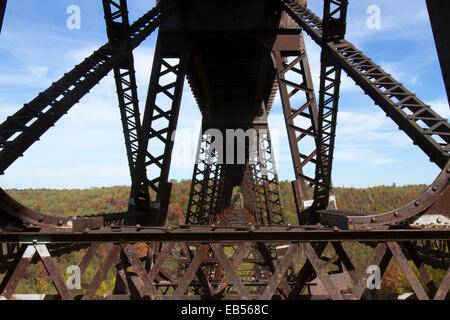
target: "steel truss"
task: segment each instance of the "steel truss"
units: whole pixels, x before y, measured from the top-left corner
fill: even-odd
[[[138,209],[150,213],[149,221],[150,225],[163,225],[166,218],[171,189],[171,185],[168,181],[169,172],[177,122],[180,108],[181,98],[186,70],[187,58],[184,53],[165,52],[159,40],[158,40],[155,52],[147,99],[141,129],[142,133],[139,140],[139,147],[136,170],[138,184],[135,198]],[[155,193],[155,200],[150,204],[150,191]]]
[[[311,11],[295,0],[280,0],[290,15],[317,44],[321,45],[323,50],[334,59],[336,64],[340,66],[386,113],[413,141],[418,146],[429,156],[431,161],[437,164],[441,169],[445,167],[450,157],[450,134],[450,124],[408,90],[365,55],[352,44],[344,39],[323,44],[323,37],[322,20]]]
[[[308,198],[307,193],[308,188],[307,184],[315,184],[315,179],[312,170],[305,172],[311,164],[316,164],[317,144],[318,111],[305,45],[302,37],[299,45],[300,51],[295,53],[288,51],[287,52],[279,51],[274,51],[279,88],[292,158],[296,180],[292,182],[299,220],[302,223],[307,223],[309,218],[300,214],[304,208],[304,201]],[[304,93],[305,99],[299,104],[298,100],[301,93]]]
[[[2,173],[51,127],[76,103],[111,70],[122,62],[129,51],[128,46],[123,44],[120,48],[111,43],[107,43],[82,62],[30,102],[0,125],[0,172]],[[131,48],[136,48],[152,32],[156,29],[159,25],[175,9],[173,1],[161,1],[157,6],[134,23],[131,27]]]
[[[450,149],[450,126],[446,119],[441,117],[391,76],[374,63],[353,45],[343,38],[345,31],[345,7],[345,3],[340,1],[330,1],[338,8],[333,12],[341,14],[338,19],[332,19],[332,13],[327,17],[327,6],[325,6],[325,26],[331,25],[331,33],[335,41],[328,41],[330,31],[324,30],[324,22],[308,9],[297,1],[289,0],[281,0],[287,12],[322,49],[336,67],[342,68],[386,113],[413,141],[417,145],[430,157],[430,161],[434,162],[442,169],[442,173],[430,187],[414,201],[394,211],[376,215],[357,216],[353,213],[338,211],[323,211],[326,223],[344,228],[366,226],[400,222],[422,213],[440,197],[444,198],[448,192],[448,182],[447,178],[450,173],[449,167]]]
[[[169,46],[159,33],[142,124],[140,120],[132,51],[176,9],[180,1],[157,1],[157,6],[133,24],[129,25],[125,0],[103,0],[109,42],[0,125],[0,172],[4,171],[36,141],[82,97],[110,71],[114,71],[133,189],[128,212],[73,219],[54,217],[33,211],[19,204],[0,189],[0,270],[6,273],[0,285],[0,298],[11,299],[18,284],[30,264],[41,260],[60,299],[334,299],[338,300],[367,298],[368,267],[378,266],[382,277],[391,261],[396,261],[418,299],[446,299],[450,288],[449,233],[445,225],[415,230],[401,226],[415,226],[419,218],[428,219],[434,215],[448,212],[450,166],[449,155],[450,128],[447,122],[345,39],[346,0],[325,0],[323,22],[297,0],[279,0],[290,17],[322,48],[322,60],[319,108],[316,102],[303,38],[301,34],[298,51],[274,45],[273,56],[296,178],[292,183],[300,224],[321,222],[323,226],[293,227],[286,224],[268,124],[257,124],[257,154],[247,158],[244,165],[219,164],[217,152],[211,148],[212,138],[202,132],[197,161],[194,170],[186,226],[164,228],[171,188],[168,178],[184,80],[189,61],[189,49]],[[341,70],[345,71],[443,171],[433,184],[418,198],[398,209],[377,215],[363,215],[327,209],[331,184],[331,173]],[[81,249],[86,251],[79,265],[85,288],[79,291],[68,289],[57,258]],[[350,251],[345,246],[351,242],[358,242],[374,248],[366,265],[359,269],[352,263]],[[104,297],[95,294],[111,268],[115,273],[115,288],[111,295]],[[245,207],[241,210],[230,210],[234,186],[241,185]],[[439,285],[424,265],[437,265],[447,272]],[[308,184],[315,187],[313,208],[304,212],[303,202],[308,196]],[[93,278],[88,278],[86,271],[93,258],[98,256],[100,265]],[[99,257],[100,248],[106,249],[106,256]],[[299,93],[304,93],[305,99],[299,104]],[[308,169],[310,163],[315,165],[315,170]],[[124,227],[138,222],[135,227]]]
[[[231,187],[225,192],[224,188],[226,177],[225,166],[218,163],[218,151],[213,148],[212,142],[213,137],[203,132],[198,146],[197,157],[194,167],[187,212],[185,223],[195,225],[206,225],[215,222],[215,216],[227,207],[226,199],[231,200]]]
[[[329,57],[327,52],[322,49],[321,62],[320,87],[319,108],[317,136],[317,148],[313,207],[317,210],[324,210],[328,208],[331,185],[331,177],[335,140],[341,73],[341,68]],[[345,29],[348,0],[325,0],[324,5],[323,26],[323,45],[343,39],[345,34]]]
[[[101,231],[75,235],[61,233],[52,235],[52,241],[56,243],[79,241],[88,245],[84,258],[80,262],[83,290],[73,290],[68,288],[58,267],[58,261],[46,244],[39,241],[42,234],[30,234],[31,242],[23,241],[11,255],[8,270],[0,286],[0,295],[9,300],[30,263],[41,259],[48,274],[61,299],[150,299],[154,300],[175,299],[314,299],[356,300],[371,297],[367,284],[374,266],[379,267],[381,280],[391,260],[395,261],[405,276],[418,299],[425,300],[432,299],[441,300],[447,297],[450,286],[450,267],[441,283],[431,276],[418,252],[417,247],[411,239],[442,239],[448,241],[448,232],[438,231],[416,231],[414,235],[405,230],[341,233],[325,229],[312,232],[301,228],[280,227],[277,231],[272,227],[236,232],[226,228],[192,227],[188,229],[170,230],[166,228],[137,230],[127,228],[114,232]],[[361,268],[356,268],[347,252],[346,245],[350,241],[371,241],[374,248]],[[124,287],[123,291],[107,296],[95,295],[110,269],[115,271]],[[85,271],[101,245],[108,249],[94,277],[86,278]],[[188,267],[174,272],[168,261],[178,261],[184,260]],[[4,242],[14,241],[15,237],[24,237],[20,234],[2,233],[0,239]],[[138,254],[136,244],[146,247],[152,252],[150,262],[147,255]],[[122,242],[111,242],[119,233]],[[208,238],[208,243],[195,241]],[[215,266],[215,272],[211,273],[211,266]],[[298,260],[300,256],[305,260]]]
[[[240,186],[243,193],[244,206],[254,217],[259,224],[276,224],[285,223],[285,217],[276,167],[273,155],[269,130],[267,125],[259,125],[252,128],[256,130],[255,138],[257,145],[253,156],[247,151],[249,157],[245,165],[223,164],[217,150],[212,149],[213,137],[203,132],[199,143],[192,181],[189,202],[186,219],[186,224],[207,224],[216,221],[215,216],[230,206],[234,186]]]
[[[450,104],[450,65],[448,58],[450,55],[450,45],[448,41],[448,37],[445,35],[450,33],[450,27],[447,22],[449,18],[450,6],[449,2],[438,2],[430,0],[426,0],[428,10],[432,29],[441,66],[441,69],[447,93],[448,100]]]
[[[130,25],[129,25],[127,4],[126,0],[112,1],[114,0],[103,0],[103,4],[107,29],[108,38],[111,43],[116,43],[119,47],[122,43],[128,47],[127,55],[121,63],[113,69],[114,74],[122,124],[129,167],[132,184],[132,188],[130,198],[130,209],[134,209],[135,199],[134,200],[136,175],[135,173],[140,132],[140,118],[139,105],[133,55],[132,51],[130,35]]]
[[[256,127],[256,139],[257,143],[256,152],[252,162],[247,164],[246,169],[246,174],[243,183],[243,187],[246,191],[244,194],[244,203],[249,203],[248,208],[252,213],[254,209],[256,220],[266,225],[275,224],[284,224],[286,221],[277,170],[274,157],[272,144],[269,129],[267,125],[260,125]]]

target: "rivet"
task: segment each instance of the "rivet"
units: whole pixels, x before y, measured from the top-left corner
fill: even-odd
[[[136,231],[140,231],[141,230],[141,226],[142,225],[138,224],[136,226]]]
[[[373,223],[377,220],[375,218],[371,218],[371,222]]]
[[[61,226],[63,224],[62,220],[59,220],[57,223],[58,226]]]
[[[395,213],[394,211],[394,216],[397,217],[399,216],[399,212],[397,210]]]
[[[419,206],[420,202],[418,201],[416,201],[415,204],[415,206]]]
[[[435,191],[437,191],[438,188],[435,186],[433,186],[432,190]]]

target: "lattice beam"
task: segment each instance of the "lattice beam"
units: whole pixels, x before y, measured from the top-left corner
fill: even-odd
[[[282,299],[316,299],[355,300],[364,299],[377,292],[368,286],[374,267],[379,269],[380,287],[384,285],[383,278],[390,263],[396,262],[414,292],[416,298],[421,300],[436,299],[444,299],[448,296],[450,285],[450,268],[441,281],[426,270],[410,242],[388,241],[378,241],[369,258],[356,268],[344,243],[338,241],[318,243],[308,241],[280,243],[269,248],[260,242],[244,241],[199,243],[179,241],[162,243],[155,242],[150,244],[140,243],[138,247],[161,248],[150,255],[150,264],[136,245],[124,243],[106,243],[102,245],[107,254],[98,255],[99,246],[93,242],[79,265],[84,269],[94,258],[101,263],[94,276],[87,278],[83,270],[82,280],[85,290],[69,289],[58,266],[58,260],[53,257],[45,244],[22,244],[16,254],[14,262],[0,284],[0,294],[3,299],[13,299],[18,283],[25,275],[28,267],[34,258],[41,260],[50,278],[49,283],[55,286],[59,298],[88,300],[99,299],[149,299],[153,300],[196,299],[255,299],[259,300]],[[97,295],[97,291],[110,270],[116,270],[116,282],[122,282],[123,290],[118,290],[105,297]],[[174,260],[182,267],[175,271],[171,266]],[[300,265],[298,257],[304,257]],[[418,272],[413,269],[412,264],[416,267]]]
[[[168,180],[171,158],[180,108],[181,98],[186,70],[187,58],[184,53],[165,52],[158,37],[147,98],[141,129],[141,135],[139,139],[139,148],[136,169],[137,180],[138,184],[135,197],[137,206],[140,210],[151,212],[149,224],[162,226],[165,222],[171,189],[171,185]],[[150,191],[156,194],[152,205],[150,203]]]
[[[96,51],[90,56],[40,94],[0,125],[0,173],[2,173],[51,127],[75,104],[104,77],[116,66],[120,64],[125,58],[130,48],[126,45],[118,46],[109,42]],[[163,22],[176,8],[177,1],[160,1],[158,5],[134,23],[130,29],[131,48],[135,48]]]
[[[335,140],[341,76],[341,69],[328,54],[325,50],[322,50],[321,59],[321,64],[319,106],[317,140],[318,144],[317,149],[316,160],[314,199],[313,208],[316,210],[323,210],[328,208],[331,185],[331,179]],[[334,42],[343,39],[345,35],[346,20],[348,0],[325,0],[324,5],[324,12],[322,41],[324,46],[329,42]]]
[[[109,0],[103,0],[103,4],[107,29],[108,38],[111,43],[123,44],[128,47],[127,55],[121,63],[113,69],[120,111],[126,150],[132,185],[130,196],[130,209],[133,209],[135,204],[135,184],[136,180],[135,169],[136,165],[140,132],[140,118],[138,97],[133,55],[131,46],[130,27],[128,17],[127,0],[121,0],[117,1]]]
[[[274,53],[277,71],[277,76],[283,110],[296,180],[293,183],[294,196],[300,223],[306,223],[305,216],[300,214],[304,208],[304,202],[307,198],[308,184],[313,185],[315,181],[313,165],[316,163],[317,147],[317,140],[318,110],[307,56],[303,37],[301,37],[299,48],[299,53],[276,51]],[[304,96],[300,104],[297,100],[303,92]]]
[[[419,147],[429,156],[430,160],[443,169],[450,158],[450,125],[447,120],[442,117],[431,108],[409,91],[400,83],[349,42],[344,39],[324,45],[322,37],[323,31],[323,22],[316,15],[296,0],[280,0],[289,14],[317,44],[321,46],[336,62],[382,109],[412,140]]]

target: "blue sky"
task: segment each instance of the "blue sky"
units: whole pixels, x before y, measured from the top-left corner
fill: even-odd
[[[0,38],[0,122],[4,120],[104,43],[106,38],[101,1],[83,0],[23,0],[9,1]],[[113,78],[110,74],[36,143],[0,177],[0,186],[4,188],[88,188],[94,186],[129,185],[129,176]],[[449,118],[450,113],[424,0],[352,0],[349,5],[347,38],[424,101],[430,104],[442,117]],[[377,185],[431,183],[440,172],[397,126],[345,75],[343,79],[337,133],[333,180],[336,186],[363,187]],[[175,179],[191,178],[200,116],[189,87],[185,86],[170,178]],[[284,127],[280,102],[277,98],[269,116],[280,179],[292,180],[294,176]],[[155,32],[135,52],[139,96],[142,109],[146,96],[156,36]],[[318,86],[320,49],[306,36],[307,49],[317,92]],[[129,0],[130,21],[134,21],[154,5],[154,1],[140,0]],[[65,26],[69,15],[66,11],[70,5],[78,5],[81,10],[81,29],[71,31]],[[381,10],[381,28],[371,30],[365,25],[369,15],[366,8],[376,4]],[[322,15],[322,0],[309,0],[309,7],[320,16]]]

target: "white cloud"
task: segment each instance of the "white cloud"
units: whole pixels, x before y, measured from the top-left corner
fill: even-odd
[[[68,187],[103,185],[128,184],[129,179],[114,80],[111,74],[87,95],[38,142],[27,151],[24,158],[19,159],[1,179],[3,186],[45,186]],[[103,38],[98,37],[89,43],[80,39],[64,37],[66,34],[37,37],[32,27],[28,32],[3,32],[0,48],[9,56],[0,63],[4,71],[0,75],[0,83],[8,86],[7,95],[2,94],[0,118],[4,119],[27,101],[8,91],[14,91],[31,98],[88,56],[102,44]],[[395,124],[378,110],[374,112],[363,112],[358,108],[349,108],[339,112],[336,155],[336,164],[351,163],[356,167],[377,166],[394,163],[405,160],[402,152],[412,147],[410,139],[398,130]],[[425,4],[402,1],[377,1],[382,10],[382,30],[375,32],[365,27],[367,5],[378,4],[376,0],[363,0],[350,3],[348,39],[356,43],[375,43],[379,40],[394,39],[413,40],[418,44],[431,33],[427,28],[427,13],[423,9]],[[197,135],[189,132],[188,140],[182,130],[193,130],[193,125],[201,117],[189,87],[186,82],[183,94],[182,106],[178,127],[180,131],[175,142],[173,165],[171,169],[171,178],[191,177],[193,167],[182,158],[190,148],[195,154]],[[278,96],[269,119],[277,163],[283,178],[292,174],[292,163],[283,116],[275,110],[281,108]],[[154,42],[137,48],[134,52],[140,101],[141,115],[144,109],[154,52]],[[423,59],[423,64],[411,63],[411,59],[397,60],[403,57],[393,55],[392,60],[386,60],[383,56],[381,65],[400,80],[413,85],[419,84],[424,75],[416,72],[430,61]],[[309,37],[305,37],[316,93],[319,88],[320,60],[320,48]],[[359,90],[351,79],[343,75],[341,89],[342,98],[352,99]],[[130,14],[140,16],[153,4],[143,0],[130,2]],[[448,103],[443,99],[436,99],[430,103],[441,116],[450,117]],[[321,16],[321,1],[310,1],[314,11]],[[103,21],[94,23],[97,30],[104,30]],[[386,48],[378,48],[374,53],[387,54]],[[422,55],[423,51],[417,50],[417,54]],[[314,146],[310,143],[305,146],[310,148]]]
[[[449,105],[447,99],[439,99],[428,102],[426,103],[429,104],[433,110],[437,112],[440,116],[447,118],[450,118],[450,110]]]
[[[391,163],[400,162],[399,159],[387,156],[375,149],[361,147],[361,148],[351,146],[347,146],[349,147],[340,148],[335,151],[335,160],[340,162],[353,163],[375,165],[383,165]]]

